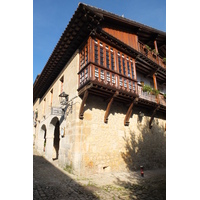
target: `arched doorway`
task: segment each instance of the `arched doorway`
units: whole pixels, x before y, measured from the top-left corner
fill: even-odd
[[[49,139],[49,144],[48,148],[51,149],[51,154],[49,151],[48,155],[48,158],[50,158],[54,160],[57,160],[59,156],[59,150],[60,134],[60,125],[58,117],[54,117],[51,121],[48,129]]]
[[[41,153],[44,152],[45,152],[46,142],[46,138],[47,130],[45,125],[44,123],[41,127],[39,134],[39,136],[38,140],[39,138],[38,143],[38,149]]]
[[[54,134],[54,140],[53,145],[56,155],[53,155],[56,157],[53,157],[53,161],[54,160],[58,159],[59,153],[59,149],[60,135],[60,125],[58,120],[55,125]]]

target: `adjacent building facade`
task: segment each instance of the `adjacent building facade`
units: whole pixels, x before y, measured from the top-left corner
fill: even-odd
[[[71,166],[76,174],[99,173],[110,170],[115,171],[139,169],[140,165],[150,169],[165,167],[166,134],[166,33],[97,8],[80,3],[40,75],[36,78],[33,88],[33,141],[36,149],[49,160],[56,160],[61,167]]]

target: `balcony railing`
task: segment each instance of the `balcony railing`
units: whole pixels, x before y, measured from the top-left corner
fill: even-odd
[[[79,75],[79,90],[89,83],[89,82],[93,82],[96,84],[102,85],[106,88],[112,88],[113,90],[117,90],[122,92],[126,92],[134,94],[138,94],[140,99],[146,100],[155,103],[159,103],[164,106],[166,106],[166,102],[164,97],[161,93],[156,97],[155,95],[147,93],[148,92],[143,92],[142,86],[137,84],[137,81],[123,75],[115,72],[109,69],[90,63],[80,70]]]
[[[159,103],[164,106],[166,106],[166,101],[163,95],[161,94],[160,94],[156,97],[155,95],[151,94],[150,94],[147,92],[143,92],[142,87],[143,86],[138,85],[138,92],[139,98],[150,101],[155,103]]]
[[[158,103],[158,100],[155,95],[151,94],[150,94],[147,92],[143,92],[142,86],[139,86],[138,84],[138,92],[139,98],[143,99],[156,103]]]
[[[138,42],[139,44],[139,49],[140,53],[141,53],[146,56],[151,60],[153,61],[162,67],[166,69],[166,65],[163,61],[163,57],[162,59],[159,55],[154,54],[153,52],[146,49],[145,44],[144,44],[140,42]]]
[[[82,88],[87,82],[92,81],[102,84],[106,86],[112,87],[115,89],[121,90],[123,91],[130,92],[136,94],[137,92],[137,81],[123,75],[115,72],[111,70],[101,66],[93,64],[88,64],[90,65],[86,65],[83,69],[80,70],[79,75],[79,88]]]

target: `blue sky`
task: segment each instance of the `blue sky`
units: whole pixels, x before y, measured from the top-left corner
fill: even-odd
[[[35,81],[36,76],[41,73],[44,67],[62,34],[65,29],[78,6],[78,3],[81,2],[89,5],[94,6],[113,13],[119,15],[124,15],[124,17],[138,22],[166,32],[166,0],[82,0],[84,1],[76,0],[33,0],[33,81]]]

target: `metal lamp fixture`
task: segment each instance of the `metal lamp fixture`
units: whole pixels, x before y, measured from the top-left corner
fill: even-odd
[[[144,112],[143,114],[140,110],[139,115],[139,117],[142,117],[140,118],[144,117]]]
[[[59,96],[59,100],[61,105],[67,105],[68,101],[68,97],[69,95],[64,92],[62,92]]]

